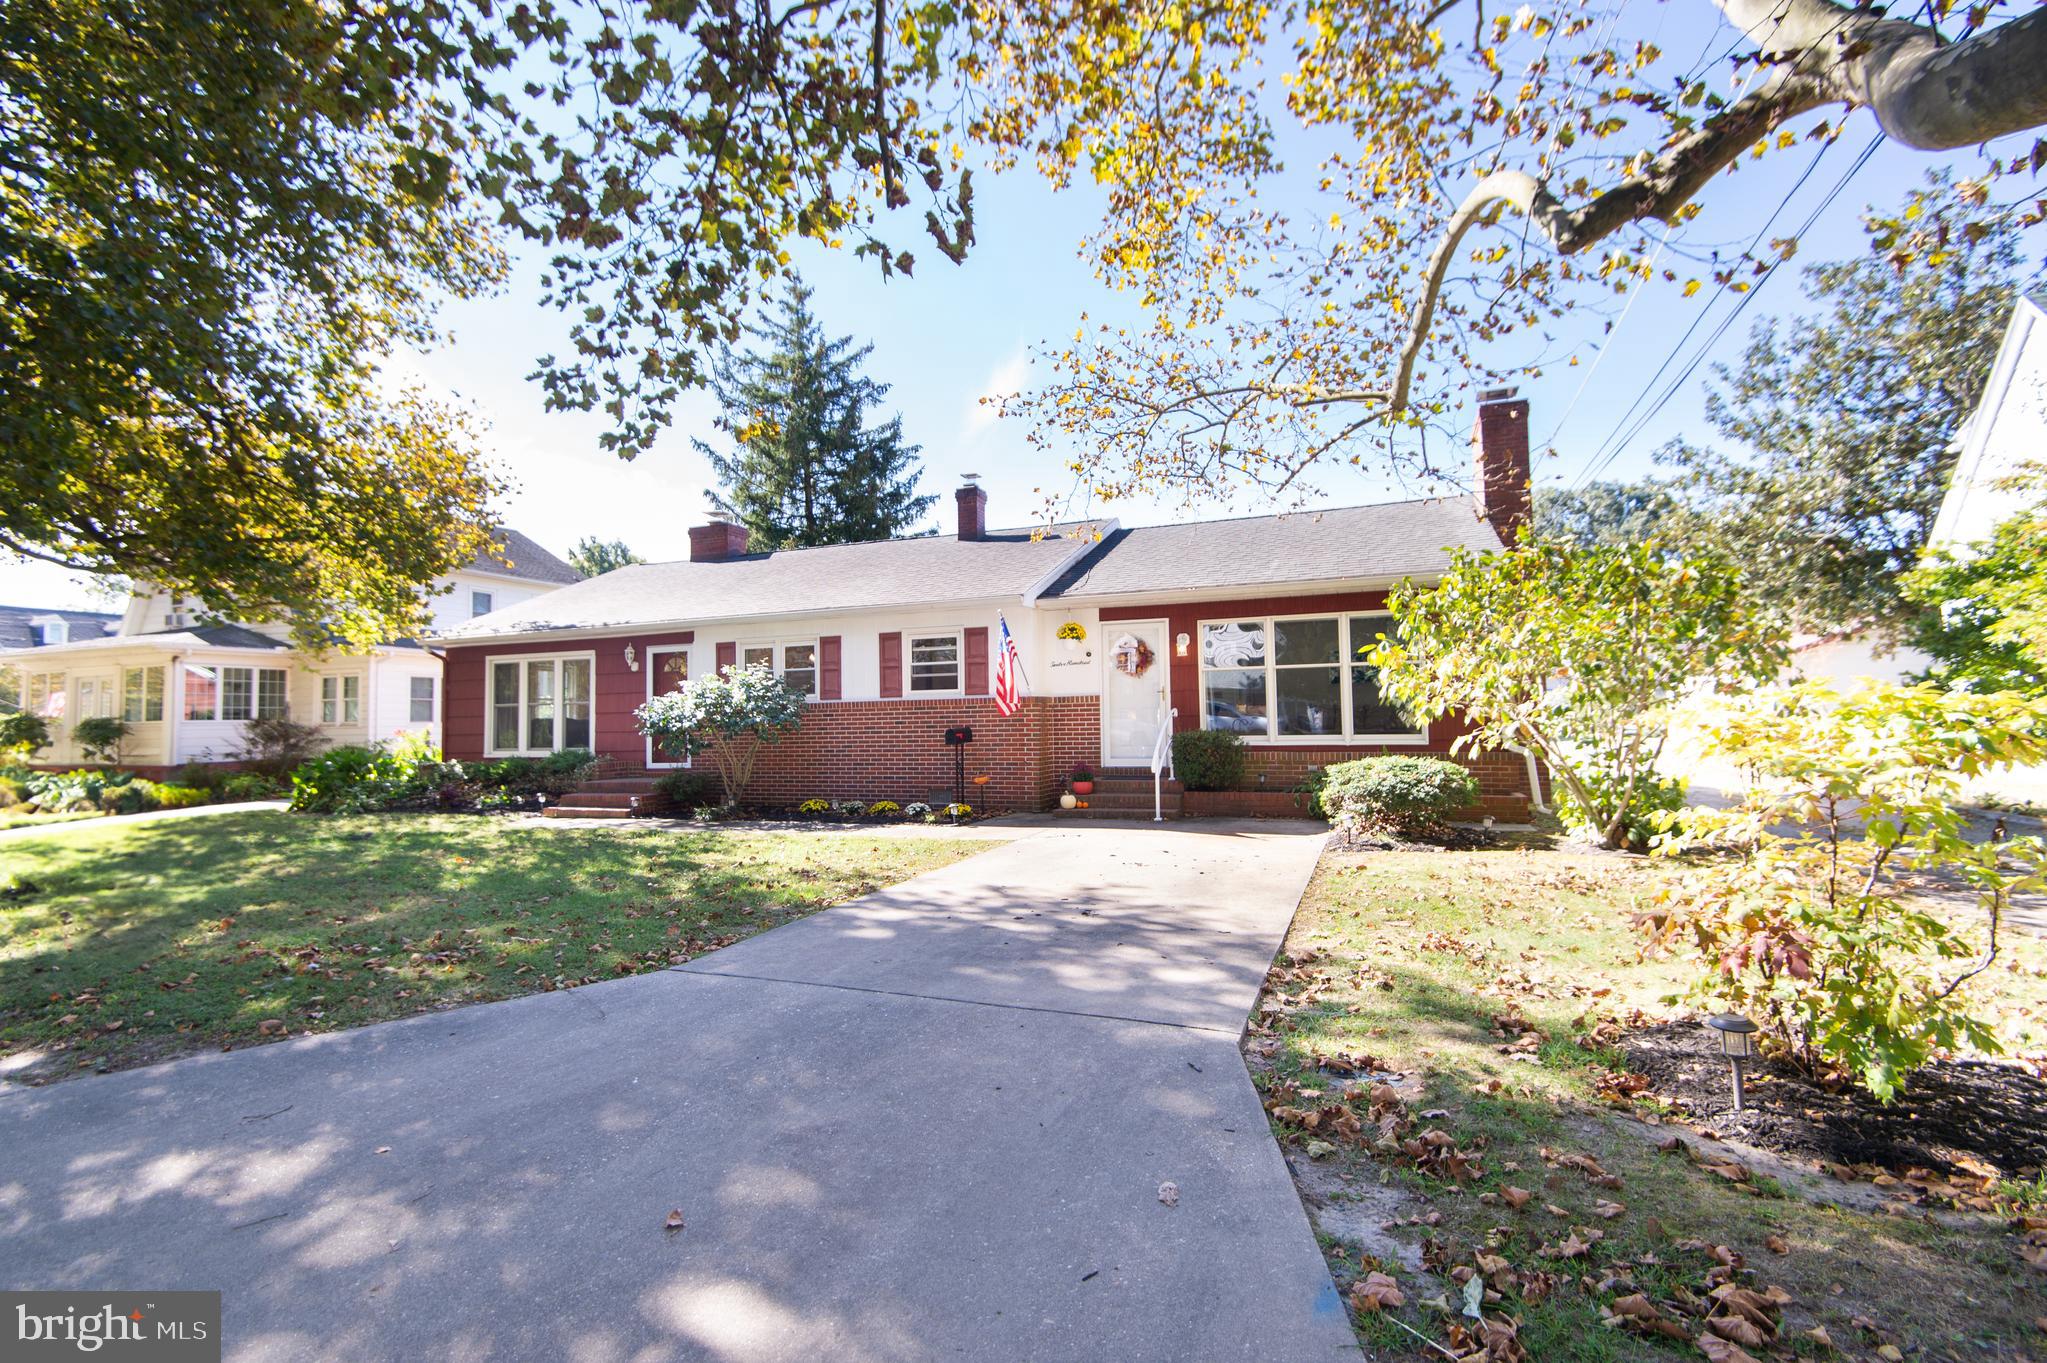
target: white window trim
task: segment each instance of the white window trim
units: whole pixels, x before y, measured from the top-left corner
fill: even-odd
[[[357,727],[363,724],[363,704],[367,689],[365,674],[361,672],[331,672],[319,674],[319,723],[326,727]],[[352,720],[348,716],[347,684],[350,680],[356,683],[356,716]],[[328,682],[334,683],[332,696],[327,695]]]
[[[591,743],[594,751],[598,718],[596,655],[594,651],[572,651],[560,653],[526,653],[485,656],[484,752],[487,757],[538,757],[562,750],[564,714],[560,685],[560,663],[586,660],[590,667]],[[496,666],[503,663],[518,663],[520,731],[522,740],[526,732],[526,722],[528,673],[523,663],[552,662],[557,664],[556,701],[554,719],[555,746],[550,748],[501,748],[495,745],[495,706],[494,678]]]
[[[1267,630],[1265,671],[1268,703],[1267,734],[1261,735],[1240,734],[1247,745],[1281,747],[1351,747],[1355,746],[1420,747],[1430,742],[1427,730],[1361,734],[1351,733],[1353,706],[1351,669],[1356,659],[1350,633],[1352,619],[1392,619],[1390,611],[1368,609],[1328,611],[1260,617],[1235,614],[1197,620],[1194,647],[1197,668],[1196,697],[1202,729],[1210,727],[1206,679],[1209,667],[1206,661],[1205,633],[1210,626],[1256,621]],[[1338,662],[1343,733],[1326,735],[1282,735],[1275,733],[1278,695],[1275,627],[1291,621],[1325,620],[1334,617],[1338,625]],[[1216,670],[1233,671],[1246,669],[1226,668]]]
[[[407,724],[437,724],[440,719],[441,691],[440,678],[429,674],[409,674],[406,699]],[[413,690],[419,681],[431,683],[428,698],[430,714],[424,719],[414,717],[413,708],[419,698]]]
[[[964,643],[965,627],[936,627],[932,628],[906,629],[902,632],[902,694],[904,699],[922,699],[966,696],[967,661]],[[958,683],[954,688],[918,690],[913,687],[914,648],[916,641],[947,638],[954,640]]]
[[[793,647],[809,647],[812,651],[812,686],[805,699],[816,701],[820,695],[821,675],[819,640],[815,637],[740,640],[735,643],[735,659],[738,665],[744,665],[746,652],[750,649],[772,649],[772,667],[776,678],[784,678],[786,671],[786,650]]]
[[[121,716],[125,723],[157,724],[164,722],[170,708],[169,679],[166,667],[160,663],[124,667],[120,670],[119,693]],[[141,674],[140,697],[141,717],[131,720],[127,718],[128,679],[131,674]],[[157,700],[159,713],[154,720],[147,718],[149,699],[149,675],[156,672],[158,680]]]

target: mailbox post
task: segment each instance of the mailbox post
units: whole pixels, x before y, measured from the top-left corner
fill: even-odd
[[[973,729],[969,726],[962,725],[946,728],[943,742],[952,750],[954,762],[953,804],[964,804],[965,766],[964,757],[966,746],[974,740]]]

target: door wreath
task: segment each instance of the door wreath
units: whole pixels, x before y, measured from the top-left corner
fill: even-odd
[[[1113,647],[1111,662],[1117,671],[1134,678],[1143,676],[1154,662],[1155,654],[1144,640],[1133,635],[1126,634],[1117,639]]]

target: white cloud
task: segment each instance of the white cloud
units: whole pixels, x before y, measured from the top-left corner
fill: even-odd
[[[969,433],[984,431],[998,420],[999,399],[1022,391],[1029,382],[1030,358],[1027,347],[1019,343],[1006,358],[993,369],[970,404],[966,417],[965,428]]]

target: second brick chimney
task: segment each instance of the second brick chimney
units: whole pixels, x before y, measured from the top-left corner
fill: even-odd
[[[1505,543],[1512,544],[1532,513],[1532,474],[1528,423],[1529,402],[1516,396],[1516,388],[1488,389],[1481,393],[1473,427],[1474,485],[1478,514],[1488,520]]]
[[[979,485],[970,481],[959,488],[956,492],[958,519],[958,538],[962,540],[979,540],[985,537],[987,494]]]
[[[711,562],[728,560],[742,556],[747,552],[749,533],[746,527],[727,521],[722,520],[689,528],[690,558],[692,562]]]

